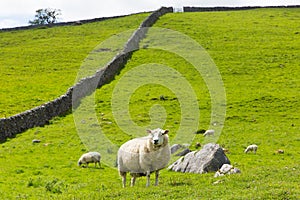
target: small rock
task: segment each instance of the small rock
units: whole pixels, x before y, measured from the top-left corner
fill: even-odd
[[[226,153],[230,153],[228,149],[224,148],[222,148],[225,154]]]
[[[175,144],[170,147],[171,153],[172,154],[173,154],[181,148],[183,147],[179,144]]]
[[[220,176],[224,176],[224,174],[223,174],[218,171],[217,171],[214,176],[215,178]]]
[[[219,173],[225,174],[229,172],[233,167],[232,165],[228,164],[223,164],[219,171],[221,172]]]
[[[233,168],[233,170],[232,168],[229,174],[233,174],[240,173],[242,172],[237,168]]]
[[[228,164],[223,164],[221,168],[215,173],[214,177],[225,176],[223,175],[229,174],[227,175],[232,174],[241,173],[241,172],[238,168],[234,168],[232,165]]]
[[[191,152],[191,150],[187,148],[185,149],[179,153],[175,155],[178,156],[185,156],[186,154]]]
[[[40,143],[41,141],[37,139],[35,139],[31,141],[33,142],[31,143]]]
[[[275,153],[280,154],[284,154],[284,150],[280,149],[279,149],[275,151],[277,152]]]
[[[201,145],[198,141],[195,145],[195,148],[197,148],[201,147]]]

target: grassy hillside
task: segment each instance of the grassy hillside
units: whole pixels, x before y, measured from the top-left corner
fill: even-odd
[[[0,168],[0,196],[5,199],[13,199],[17,198],[38,199],[52,198],[59,199],[180,199],[296,199],[300,196],[298,179],[300,166],[299,114],[300,82],[299,62],[300,42],[299,24],[300,14],[299,9],[260,9],[245,11],[192,13],[174,13],[163,16],[154,26],[168,28],[185,34],[199,43],[209,53],[219,70],[226,90],[226,117],[222,134],[217,142],[229,150],[228,156],[232,164],[242,170],[241,174],[218,178],[214,178],[212,173],[202,175],[177,173],[161,170],[160,187],[145,188],[145,178],[140,178],[134,188],[121,189],[121,181],[115,168],[105,165],[100,169],[90,168],[77,168],[76,163],[80,155],[88,149],[79,138],[72,115],[52,120],[49,126],[34,128],[2,144],[0,151],[0,160],[3,164]],[[134,69],[144,64],[154,63],[173,68],[183,76],[191,85],[196,94],[201,114],[198,129],[209,127],[211,106],[209,90],[202,78],[190,63],[173,53],[156,49],[146,48],[135,52],[129,62],[112,83],[96,91],[95,96],[96,105],[92,104],[95,109],[103,132],[114,144],[118,145],[135,136],[123,133],[113,116],[111,103],[114,89],[124,76]],[[136,90],[130,98],[129,107],[131,118],[138,126],[147,126],[150,122],[152,106],[158,104],[163,106],[166,113],[162,112],[160,108],[153,113],[166,115],[166,123],[164,127],[169,129],[171,138],[173,138],[180,125],[181,115],[180,103],[175,93],[170,88],[155,84],[146,84]],[[244,147],[255,142],[259,147],[257,154],[243,154]],[[201,135],[194,137],[193,143],[205,141]],[[56,30],[74,28],[83,31],[82,26],[57,28]],[[31,141],[36,138],[41,139],[41,143],[33,145]],[[71,85],[76,77],[76,69],[73,76],[68,80]],[[284,154],[274,153],[278,149],[284,149]],[[142,46],[146,47],[148,42],[146,38]],[[7,113],[12,109],[4,109]],[[113,24],[109,24],[113,27],[118,28]],[[213,184],[219,180],[218,184]]]
[[[46,102],[54,99],[66,92],[68,88],[74,84],[79,69],[83,61],[92,50],[103,41],[115,34],[137,28],[149,13],[141,14],[124,17],[86,24],[79,26],[72,26],[35,29],[20,31],[0,32],[0,68],[1,74],[0,79],[1,83],[0,110],[0,117],[7,117],[34,107]],[[116,53],[111,48],[113,57]]]

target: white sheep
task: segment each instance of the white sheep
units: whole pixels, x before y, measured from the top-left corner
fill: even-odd
[[[121,146],[118,152],[118,167],[119,173],[122,178],[122,183],[124,188],[126,185],[126,175],[128,171],[131,176],[131,186],[134,186],[136,178],[142,176],[147,176],[147,182],[146,187],[150,186],[150,173],[155,172],[155,185],[158,185],[159,170],[160,170],[167,166],[170,159],[170,149],[168,141],[168,130],[163,130],[159,128],[153,130],[146,130],[150,134],[146,137],[136,138],[128,141]]]
[[[213,136],[215,132],[215,130],[206,130],[204,134],[202,135],[205,136]]]
[[[253,145],[250,145],[246,148],[244,152],[247,153],[250,151],[254,152],[255,154],[258,148],[259,147],[255,144],[251,144]]]
[[[84,154],[79,158],[78,162],[78,166],[81,166],[82,164],[86,164],[86,167],[88,167],[88,164],[91,163],[95,163],[95,168],[97,164],[98,163],[101,168],[101,166],[100,161],[101,157],[100,153],[96,152],[89,152]]]

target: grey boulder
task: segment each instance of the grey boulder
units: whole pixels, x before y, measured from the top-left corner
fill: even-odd
[[[230,164],[230,162],[223,150],[218,144],[209,143],[203,146],[203,148],[199,151],[193,151],[180,158],[171,165],[167,169],[177,172],[190,173],[198,173],[200,174],[210,172],[215,172],[219,170],[222,166],[224,164]]]

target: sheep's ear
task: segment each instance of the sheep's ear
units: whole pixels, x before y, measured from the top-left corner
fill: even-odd
[[[152,130],[148,129],[145,131],[150,134],[152,133]]]
[[[169,130],[165,130],[162,135],[168,134]]]

